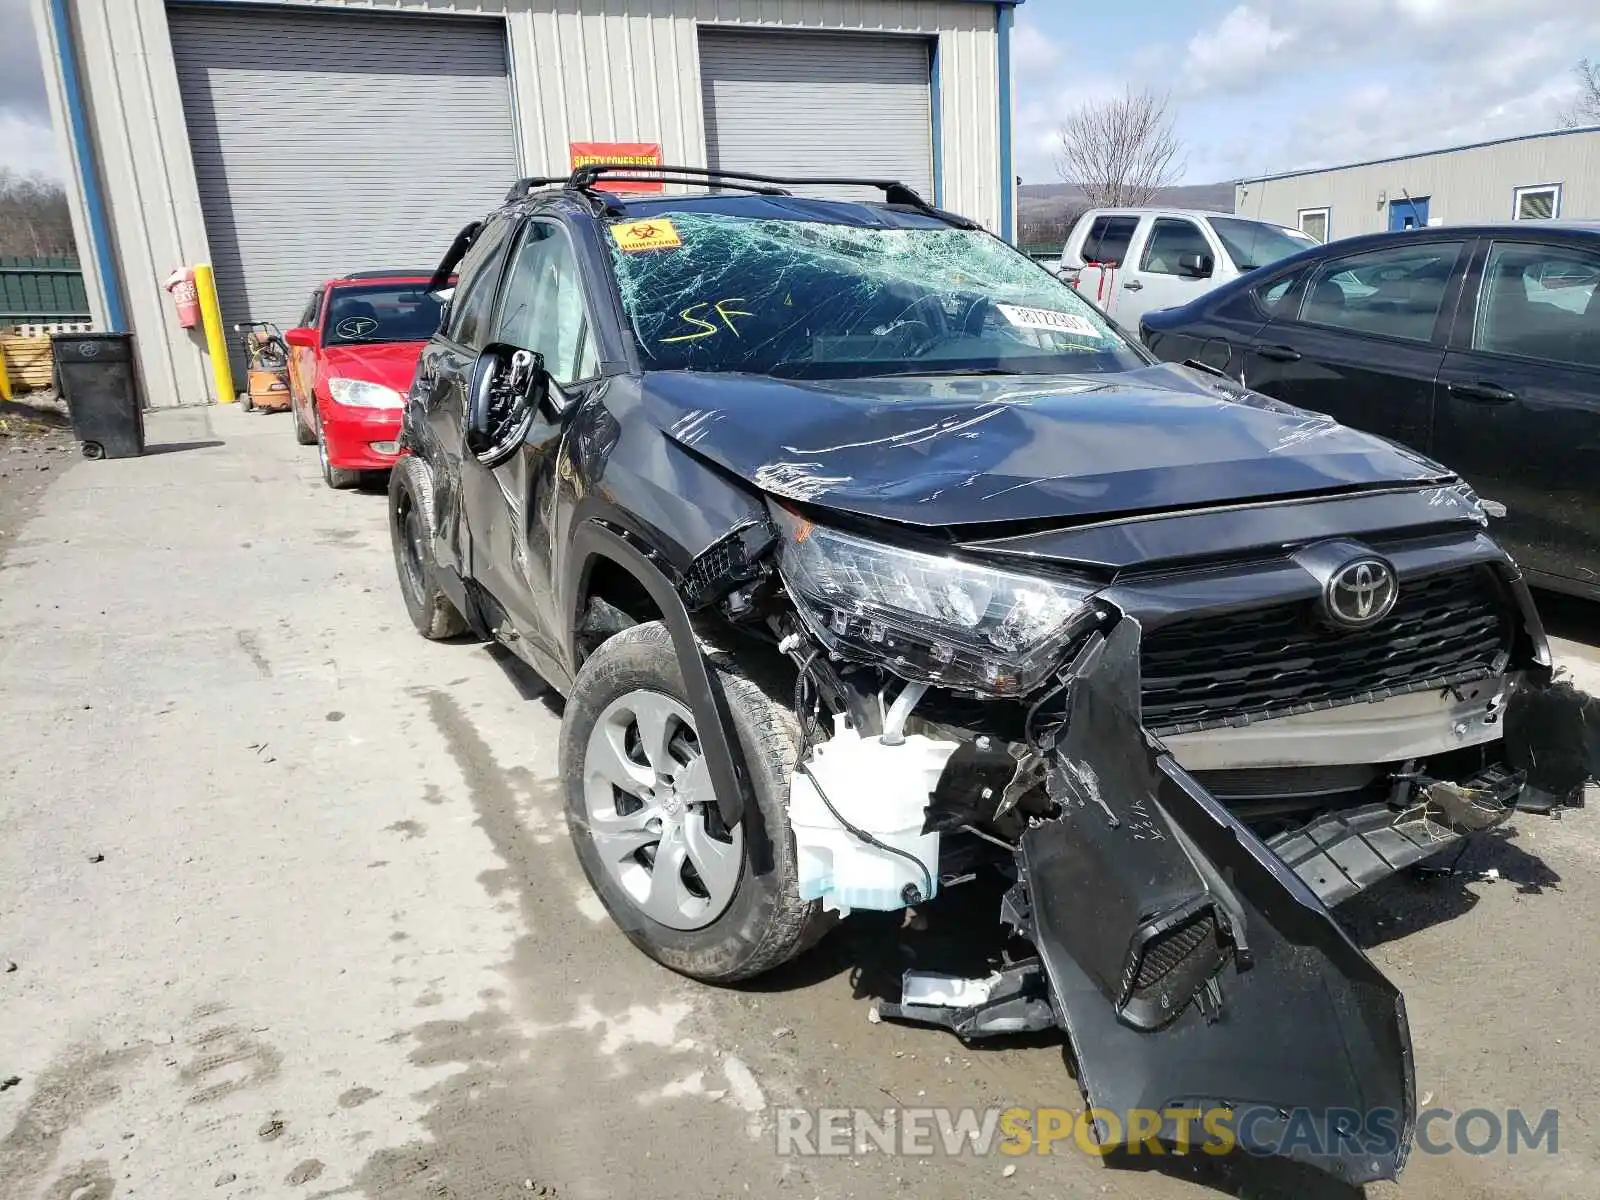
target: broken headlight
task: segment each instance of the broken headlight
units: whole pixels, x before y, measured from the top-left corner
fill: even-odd
[[[1049,674],[1068,643],[1094,613],[1088,603],[1091,587],[1028,575],[871,541],[814,523],[773,504],[773,517],[784,535],[779,564],[787,588],[808,628],[830,649],[850,649],[868,654],[898,676],[1007,696],[1027,693]]]

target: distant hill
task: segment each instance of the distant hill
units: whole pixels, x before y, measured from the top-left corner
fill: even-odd
[[[1072,224],[1089,205],[1081,190],[1073,185],[1058,183],[1054,184],[1023,184],[1019,190],[1018,220],[1020,244],[1031,251],[1058,249]],[[1199,185],[1183,185],[1159,189],[1150,204],[1158,206],[1232,213],[1234,209],[1235,188],[1231,182]]]
[[[1151,203],[1162,206],[1225,212],[1232,212],[1234,208],[1235,188],[1232,181],[1208,184],[1176,186],[1160,189]],[[1071,184],[1023,184],[1019,190],[1021,207],[1025,212],[1032,207],[1047,211],[1064,208],[1080,209],[1087,206],[1081,190]]]

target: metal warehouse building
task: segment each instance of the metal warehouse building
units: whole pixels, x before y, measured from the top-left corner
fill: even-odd
[[[1235,212],[1303,230],[1321,240],[1428,225],[1539,219],[1600,217],[1600,127],[1545,133],[1327,169],[1288,173],[1241,181],[1236,185]]]
[[[161,283],[176,267],[212,262],[225,323],[262,318],[290,327],[318,282],[349,270],[432,267],[461,226],[497,203],[517,175],[567,174],[577,142],[656,144],[665,163],[781,173],[897,177],[1009,239],[1013,236],[1009,38],[1014,0],[217,0],[32,0],[57,129],[66,142],[75,227],[97,326],[135,333],[148,404],[162,406],[215,399],[202,336],[179,327]]]

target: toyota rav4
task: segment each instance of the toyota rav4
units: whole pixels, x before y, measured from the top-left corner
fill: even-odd
[[[1530,595],[1471,490],[1442,465],[1186,365],[1156,365],[1071,288],[968,220],[933,207],[903,185],[597,166],[516,185],[503,206],[461,232],[433,279],[459,278],[411,387],[389,505],[401,592],[419,632],[433,639],[469,631],[504,644],[565,696],[559,763],[572,842],[590,884],[627,937],[665,966],[709,983],[746,979],[798,955],[850,911],[914,908],[996,872],[995,933],[989,971],[977,978],[912,970],[883,1016],[945,1027],[966,1038],[1060,1027],[1090,1102],[1103,1110],[1158,1110],[1171,1140],[1185,1110],[1252,1111],[1241,1145],[1296,1157],[1355,1183],[1396,1173],[1414,1125],[1412,1059],[1402,997],[1329,914],[1345,898],[1529,807],[1574,803],[1595,766],[1593,702],[1558,682]],[[881,197],[872,203],[791,195],[792,186],[848,183]],[[626,184],[644,177],[708,190],[629,198]],[[1283,1136],[1310,1115],[1323,1137]]]

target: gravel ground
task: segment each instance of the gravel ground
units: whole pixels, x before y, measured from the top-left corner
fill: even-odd
[[[1164,1161],[1151,1170],[1114,1170],[1075,1151],[1023,1158],[777,1157],[774,1106],[1078,1105],[1057,1037],[968,1048],[942,1034],[868,1021],[903,966],[963,947],[959,890],[919,929],[901,932],[898,917],[856,920],[796,964],[743,990],[702,988],[654,967],[604,919],[566,844],[554,774],[560,702],[496,648],[418,640],[396,594],[380,494],[324,490],[312,451],[294,446],[287,419],[224,408],[152,414],[146,458],[82,462],[60,436],[0,444],[0,789],[0,1194],[8,1200],[359,1195],[387,1200],[497,1200],[521,1196],[1096,1197],[1192,1200],[1222,1194],[1352,1198],[1350,1190],[1276,1170]],[[1600,1168],[1594,1128],[1600,1049],[1587,1021],[1600,970],[1600,812],[1593,807],[1555,819],[1527,817],[1471,848],[1457,876],[1426,884],[1403,878],[1362,898],[1348,919],[1407,996],[1420,1095],[1433,1106],[1560,1111],[1558,1153],[1414,1155],[1400,1183],[1367,1188],[1371,1200],[1589,1196]],[[1594,624],[1584,606],[1553,605],[1563,660],[1599,687]]]
[[[50,392],[37,392],[20,396],[12,402],[0,401],[0,551],[35,510],[39,500],[58,472],[70,464],[78,449],[70,434],[64,405]]]

